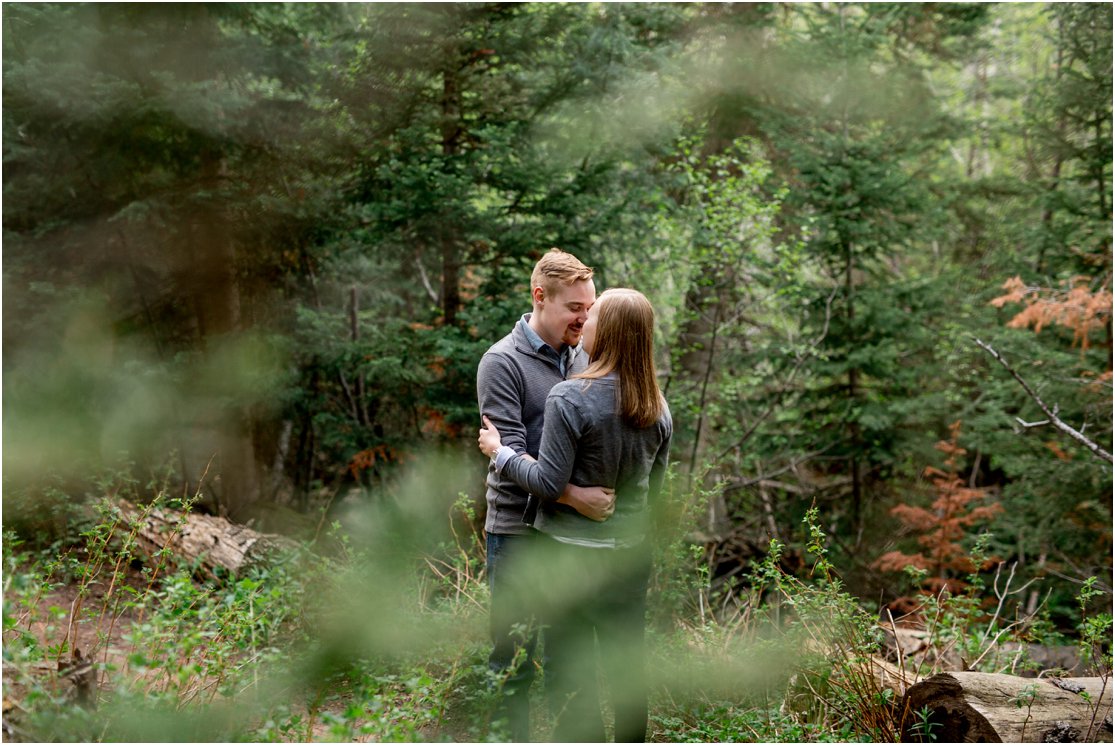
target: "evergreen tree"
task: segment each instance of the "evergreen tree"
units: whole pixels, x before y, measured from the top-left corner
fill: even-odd
[[[332,12],[318,7],[167,5],[13,5],[5,7],[4,78],[6,352],[6,425],[28,433],[27,445],[6,450],[7,473],[18,479],[73,462],[83,468],[123,448],[145,461],[179,450],[185,479],[196,484],[211,461],[221,477],[212,493],[222,508],[238,516],[259,497],[255,408],[271,373],[265,341],[247,345],[242,335],[268,316],[275,297],[272,281],[289,270],[289,251],[298,241],[274,241],[276,235],[296,235],[308,217],[297,204],[308,160],[297,140],[315,121],[310,77],[314,63],[312,30],[329,26]],[[59,429],[43,411],[55,411],[78,426]],[[85,335],[84,348],[66,347],[65,333]],[[56,372],[45,378],[38,373],[45,358]]]

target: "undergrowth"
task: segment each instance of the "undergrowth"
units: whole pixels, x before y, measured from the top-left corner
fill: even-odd
[[[195,566],[179,565],[170,551],[142,549],[137,528],[151,509],[173,507],[186,514],[194,500],[169,498],[157,488],[136,512],[120,510],[120,489],[107,489],[76,537],[33,549],[12,532],[4,534],[3,648],[6,740],[98,741],[223,740],[270,742],[341,741],[488,741],[505,739],[506,732],[493,717],[502,683],[487,667],[487,605],[483,537],[471,499],[461,493],[449,513],[440,505],[427,514],[416,501],[332,524],[323,542],[304,545],[236,576],[203,576]],[[668,503],[650,598],[649,663],[652,687],[649,737],[654,741],[899,742],[904,715],[897,689],[878,673],[883,627],[843,585],[831,562],[816,507],[806,512],[801,540],[813,562],[808,576],[796,577],[782,569],[783,544],[774,540],[734,593],[714,592],[704,547],[691,543],[686,528],[701,502]],[[972,576],[968,594],[936,597],[929,633],[977,661],[986,645],[1016,630],[980,601],[986,586]],[[1105,675],[1110,671],[1110,614],[1090,612],[1098,593],[1094,581],[1081,591],[1082,644]],[[535,686],[535,740],[550,739],[542,683]],[[996,575],[993,594],[1003,595]]]
[[[135,511],[121,508],[118,489],[112,489],[92,506],[78,535],[34,549],[13,532],[4,533],[3,651],[5,686],[5,739],[29,741],[157,741],[169,739],[261,741],[266,742],[484,740],[499,729],[489,720],[500,686],[487,669],[483,622],[487,603],[482,547],[475,533],[453,533],[434,550],[387,560],[336,521],[321,544],[331,547],[325,554],[306,545],[235,575],[206,576],[195,566],[180,566],[170,550],[142,549],[138,530],[154,509],[175,508],[181,516],[172,533],[182,529],[195,500],[172,499],[158,489]]]

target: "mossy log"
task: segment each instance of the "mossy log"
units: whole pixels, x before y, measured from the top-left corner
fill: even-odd
[[[275,555],[295,549],[297,545],[295,541],[279,535],[258,532],[246,526],[234,523],[222,517],[176,511],[164,508],[142,509],[121,499],[120,507],[129,520],[136,524],[136,535],[140,548],[151,558],[166,552],[175,563],[194,567],[207,576],[217,576],[219,570],[235,575],[250,567],[265,565],[271,562]]]
[[[1112,738],[1111,719],[1112,699],[1110,678],[1023,678],[1011,675],[973,672],[939,673],[908,688],[902,702],[904,740],[911,742],[931,741],[944,742],[1110,742]]]

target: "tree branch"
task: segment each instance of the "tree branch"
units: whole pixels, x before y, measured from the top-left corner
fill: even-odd
[[[1057,416],[1058,408],[1055,404],[1052,409],[1045,404],[1037,394],[998,352],[978,338],[974,338],[975,343],[987,352],[1007,370],[1037,404],[1048,418],[1048,423],[1065,433],[1078,442],[1082,444],[1097,456],[1109,462],[1113,462],[1112,454],[1106,451],[1097,444],[1066,423]],[[1026,427],[1038,426],[1038,424],[1030,424],[1019,421]]]
[[[436,304],[440,301],[440,294],[433,288],[425,268],[423,264],[421,255],[420,254],[415,257],[415,263],[419,273],[419,276],[428,295],[432,301]]]

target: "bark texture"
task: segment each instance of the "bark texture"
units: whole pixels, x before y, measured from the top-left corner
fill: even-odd
[[[292,540],[275,534],[260,533],[246,526],[233,523],[222,517],[180,512],[164,509],[153,509],[146,514],[137,530],[140,547],[149,555],[167,549],[180,564],[196,565],[199,571],[210,576],[216,576],[218,568],[235,575],[250,567],[265,565],[270,562],[276,553],[292,550],[298,545]],[[121,501],[120,507],[124,514],[133,519],[141,515],[140,510],[129,503]]]
[[[970,742],[1110,742],[1112,738],[1111,721],[1112,699],[1110,678],[1051,678],[1029,679],[1003,674],[968,672],[940,673],[911,686],[903,699],[902,709],[905,713],[903,731],[905,741]]]

